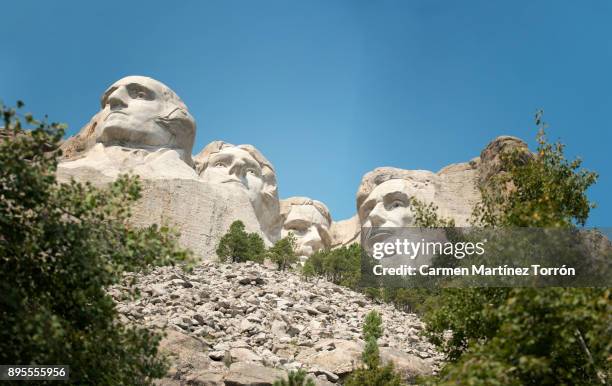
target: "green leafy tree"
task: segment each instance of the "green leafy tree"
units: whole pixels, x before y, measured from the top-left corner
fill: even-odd
[[[563,384],[582,385],[605,384],[610,380],[612,349],[610,334],[612,307],[609,288],[476,288],[442,290],[436,300],[438,307],[428,314],[428,334],[448,355],[450,362],[431,383],[439,385],[491,385],[558,385]],[[474,212],[476,224],[487,227],[538,227],[569,228],[586,223],[592,205],[585,192],[596,180],[596,174],[582,169],[580,160],[568,161],[563,154],[564,146],[560,144],[549,144],[546,140],[541,112],[537,112],[536,122],[539,127],[537,153],[531,157],[518,150],[502,155],[502,172],[482,188],[483,201]],[[452,330],[452,337],[446,340],[443,335],[446,330]]]
[[[288,379],[281,379],[274,382],[272,386],[315,386],[315,382],[311,378],[307,378],[307,374],[304,370],[300,370],[288,372]]]
[[[357,289],[361,275],[361,246],[357,244],[353,244],[349,246],[345,246],[331,250],[323,250],[315,252],[307,261],[306,264],[310,265],[315,274],[324,278],[336,284],[348,287],[348,288]]]
[[[298,259],[296,253],[296,239],[294,235],[290,231],[289,235],[277,241],[273,246],[268,249],[267,254],[271,261],[277,264],[279,270],[285,270],[291,266],[291,265],[296,263]]]
[[[266,248],[263,239],[256,233],[249,233],[248,238],[249,250],[248,259],[259,263],[263,262],[266,252]]]
[[[504,172],[492,177],[482,189],[482,200],[474,212],[474,224],[482,226],[541,227],[569,227],[575,224],[584,225],[592,208],[596,205],[589,201],[585,191],[597,181],[597,173],[581,169],[582,162],[579,158],[569,162],[565,157],[564,152],[565,146],[559,142],[552,144],[548,142],[545,133],[547,126],[542,120],[542,111],[537,111],[535,119],[539,128],[537,136],[538,147],[534,157],[526,156],[525,150],[520,148],[501,154],[502,169]]]
[[[262,262],[265,255],[265,245],[260,236],[256,233],[246,233],[244,222],[237,220],[230,225],[230,229],[221,239],[216,250],[216,254],[222,262],[232,262],[236,263],[248,261]]]
[[[59,142],[63,134],[62,125],[35,120],[30,114],[21,115],[18,110],[0,105],[4,124],[0,131],[0,277],[0,364],[70,364],[70,381],[77,384],[115,385],[120,384],[150,384],[152,379],[165,376],[166,364],[157,351],[160,336],[145,329],[120,323],[114,301],[105,291],[109,286],[119,283],[125,271],[138,271],[153,265],[171,264],[190,259],[189,253],[178,247],[175,234],[169,228],[153,226],[140,230],[130,225],[130,205],[140,197],[140,187],[137,178],[121,177],[104,190],[76,182],[58,183],[55,176]]]

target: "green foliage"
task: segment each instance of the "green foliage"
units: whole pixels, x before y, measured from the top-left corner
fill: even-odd
[[[312,262],[311,262],[307,260],[302,267],[301,272],[303,278],[307,281],[317,276],[316,275]]]
[[[609,289],[560,288],[533,289],[517,288],[509,291],[497,306],[489,306],[485,309],[471,308],[480,317],[472,329],[459,326],[464,338],[463,354],[458,356],[456,362],[446,366],[435,384],[454,385],[457,379],[476,379],[480,381],[466,384],[490,384],[495,381],[499,384],[528,384],[551,385],[564,384],[581,385],[604,384],[604,380],[610,376],[609,358],[611,351],[610,331],[612,308]],[[486,297],[476,290],[475,295],[486,301]],[[459,303],[458,310],[465,303]]]
[[[437,227],[441,228],[446,227],[454,227],[455,224],[453,219],[447,219],[441,218],[438,214],[438,207],[432,203],[427,204],[411,196],[409,205],[414,212],[415,225],[426,228],[430,228]]]
[[[281,271],[286,269],[297,262],[296,249],[296,241],[295,237],[293,233],[289,233],[289,235],[277,241],[273,246],[268,249],[267,254],[271,261],[275,263]]]
[[[278,380],[274,382],[273,386],[315,386],[315,382],[311,378],[307,378],[307,373],[303,370],[299,369],[301,370],[289,372],[288,377],[285,381],[285,379]]]
[[[379,366],[375,368],[363,368],[355,370],[346,380],[344,384],[346,386],[399,386],[403,385],[400,375],[396,372],[392,363],[384,366]]]
[[[366,343],[364,350],[362,354],[362,358],[367,367],[371,369],[378,367],[380,360],[380,355],[377,343],[377,340],[383,335],[382,317],[376,310],[372,310],[366,315],[362,329],[364,339]]]
[[[472,288],[472,289],[443,289],[435,300],[439,306],[427,315],[427,333],[452,360],[430,384],[453,385],[459,384],[474,385],[557,385],[564,384],[581,385],[604,384],[610,380],[611,372],[612,342],[610,338],[612,307],[609,288]],[[584,224],[593,205],[586,196],[586,189],[596,181],[596,174],[580,169],[580,160],[566,161],[562,144],[547,144],[543,131],[540,111],[535,117],[539,128],[537,153],[532,158],[517,150],[502,156],[502,172],[482,189],[483,201],[474,212],[474,223],[490,227],[571,227],[575,224]],[[446,330],[452,330],[452,337],[446,340],[443,335]]]
[[[237,220],[230,225],[230,229],[221,239],[216,250],[216,254],[222,262],[233,262],[235,263],[249,261],[263,262],[265,255],[265,245],[260,236],[256,233],[246,233],[244,222]]]
[[[380,354],[376,338],[373,336],[368,336],[366,339],[366,343],[364,349],[362,353],[362,359],[365,365],[370,369],[374,369],[378,367],[380,363]]]
[[[392,304],[398,309],[407,312],[422,314],[426,312],[433,306],[429,300],[437,292],[427,288],[407,288],[392,286],[385,286],[381,291],[379,296],[384,302]]]
[[[366,340],[372,337],[376,340],[380,338],[383,333],[382,318],[380,314],[375,310],[371,310],[366,316],[362,330],[364,338]]]
[[[315,252],[307,261],[305,265],[310,265],[307,269],[310,272],[314,272],[315,276],[320,276],[336,284],[345,286],[353,289],[357,288],[361,274],[361,246],[357,244],[352,245],[330,250],[323,250]]]
[[[383,332],[382,321],[381,315],[374,309],[367,314],[362,328],[364,337],[366,342],[362,356],[365,367],[359,368],[352,372],[345,382],[345,386],[359,386],[363,385],[386,386],[398,386],[402,384],[401,378],[399,374],[395,372],[393,362],[381,367],[381,361],[379,349],[377,343],[377,339],[381,337]]]
[[[537,111],[536,122],[539,128],[537,137],[538,147],[534,157],[526,157],[524,150],[518,149],[501,155],[502,168],[505,172],[493,177],[482,190],[483,201],[477,206],[474,215],[476,225],[491,226],[549,227],[567,227],[573,224],[584,225],[590,211],[595,205],[589,201],[585,191],[597,181],[597,174],[580,168],[582,163],[579,158],[569,162],[564,155],[564,145],[558,142],[553,144],[547,142],[545,132],[546,125],[542,120],[542,111]]]
[[[74,182],[63,184],[56,182],[57,148],[64,131],[61,125],[36,120],[29,114],[23,116],[25,127],[17,110],[0,105],[4,122],[0,132],[0,257],[0,344],[0,363],[15,364],[68,364],[71,368],[70,378],[73,383],[106,385],[127,384],[146,384],[166,374],[166,363],[157,353],[159,336],[140,327],[120,325],[114,301],[106,292],[106,288],[121,281],[123,271],[139,271],[150,265],[170,264],[190,259],[189,253],[178,248],[174,232],[167,228],[154,226],[144,229],[135,229],[129,224],[130,205],[140,197],[140,186],[137,179],[123,176],[104,190]]]

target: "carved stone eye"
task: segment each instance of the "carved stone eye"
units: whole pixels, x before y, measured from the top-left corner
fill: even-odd
[[[393,209],[404,206],[402,201],[397,200],[395,201],[391,204],[391,208]]]
[[[214,164],[214,167],[225,167],[225,164],[222,162],[218,162]]]
[[[139,91],[138,93],[137,91],[136,98],[139,99],[145,99],[147,96],[145,92],[141,91]]]

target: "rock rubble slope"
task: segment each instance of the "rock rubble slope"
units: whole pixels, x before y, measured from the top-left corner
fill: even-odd
[[[272,268],[250,262],[242,264],[220,264],[206,261],[188,273],[177,267],[161,267],[145,275],[141,274],[134,275],[141,295],[137,300],[121,300],[125,289],[118,286],[110,290],[117,303],[123,321],[167,332],[160,347],[171,356],[172,367],[170,374],[159,384],[170,385],[189,384],[212,385],[268,385],[291,370],[304,369],[321,385],[338,384],[361,363],[360,357],[364,344],[361,335],[361,328],[365,315],[374,308],[382,314],[385,331],[379,342],[383,362],[393,361],[408,383],[417,376],[435,373],[442,357],[420,334],[424,326],[416,315],[402,312],[389,305],[374,303],[361,294],[322,280],[307,282],[295,273],[278,271]]]

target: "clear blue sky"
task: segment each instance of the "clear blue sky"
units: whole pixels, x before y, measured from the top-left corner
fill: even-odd
[[[568,155],[583,157],[587,168],[600,172],[600,181],[589,193],[599,206],[592,214],[590,225],[607,226],[612,215],[611,189],[612,101],[612,1],[341,1],[337,0],[267,1],[18,1],[2,2],[2,47],[0,57],[0,97],[7,104],[22,98],[28,110],[69,124],[72,135],[97,111],[99,97],[106,87],[123,76],[135,74],[155,77],[173,88],[187,104],[198,125],[195,153],[212,140],[255,144],[277,168],[280,196],[305,195],[327,203],[335,220],[355,214],[355,193],[362,175],[378,166],[436,170],[448,164],[470,160],[493,138],[503,134],[519,136],[534,146],[533,112],[543,107],[551,139],[559,139],[568,144]]]

